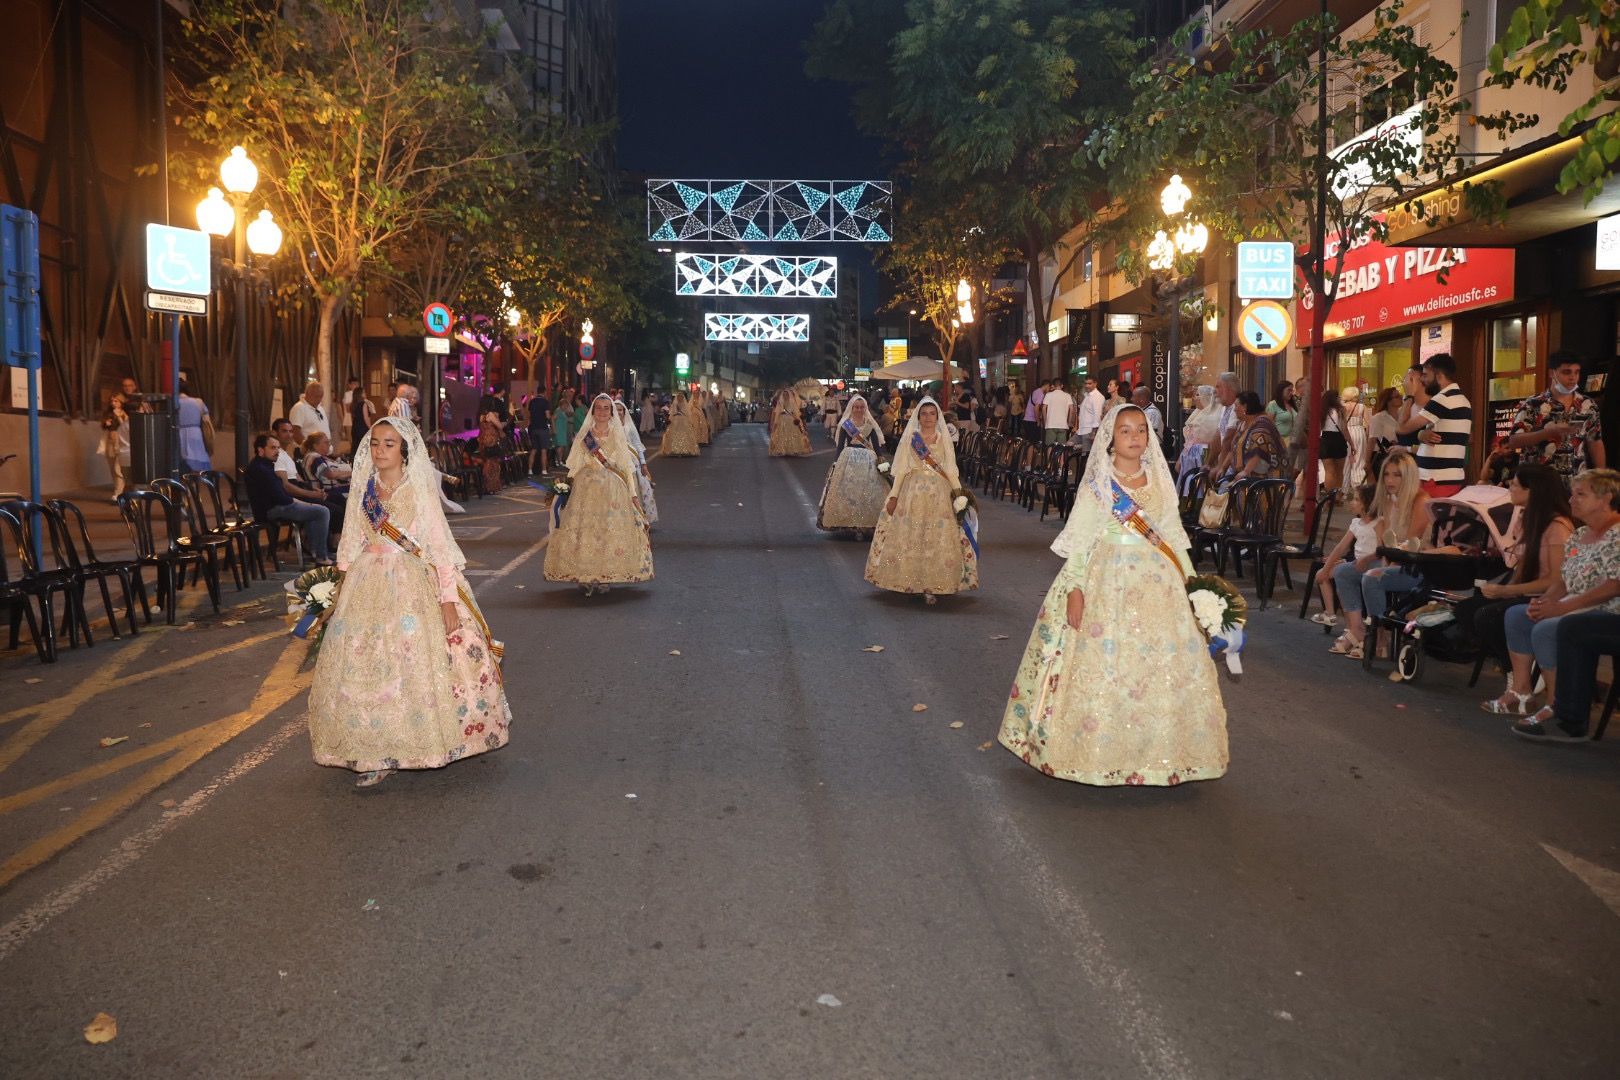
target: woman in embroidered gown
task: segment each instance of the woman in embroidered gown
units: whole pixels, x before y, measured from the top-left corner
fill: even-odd
[[[626,441],[634,454],[637,462],[636,479],[643,512],[649,528],[658,521],[658,513],[647,463],[647,453],[639,431],[625,403],[620,400],[614,400],[615,415],[624,429]]]
[[[884,446],[884,438],[862,395],[853,395],[835,431],[835,463],[830,471],[819,503],[817,525],[824,530],[856,530],[870,536],[880,519],[889,489],[878,469],[878,451]]]
[[[1012,688],[999,735],[1002,745],[1045,774],[1092,785],[1169,785],[1223,776],[1228,762],[1226,723],[1215,666],[1186,596],[1185,583],[1191,571],[1175,490],[1158,441],[1152,437],[1144,414],[1133,405],[1113,408],[1102,423],[1070,519],[1051,549],[1066,560],[1044,600]]]
[[[770,420],[770,436],[767,455],[774,457],[802,457],[811,455],[811,447],[802,416],[801,402],[796,392],[790,389],[779,392],[773,402]]]
[[[625,439],[623,426],[614,418],[612,399],[603,393],[593,400],[590,413],[572,446],[566,463],[571,489],[560,512],[560,520],[552,534],[544,565],[544,579],[579,583],[587,595],[607,591],[610,584],[642,582],[653,579],[652,554],[635,475],[637,468],[636,456]]]
[[[318,657],[309,698],[309,728],[315,762],[361,773],[357,786],[371,787],[396,769],[433,769],[506,744],[511,714],[502,688],[498,652],[462,572],[466,561],[452,537],[439,501],[437,476],[415,424],[396,416],[378,419],[355,455],[344,531],[338,551],[338,567],[345,572]]]
[[[697,457],[700,453],[694,425],[691,417],[692,405],[685,394],[677,392],[673,397],[669,409],[668,422],[661,441],[661,457]]]
[[[953,509],[954,494],[961,486],[953,445],[936,401],[926,396],[918,405],[896,445],[891,491],[877,524],[865,568],[865,581],[888,591],[923,595],[929,605],[935,604],[935,597],[978,588],[978,556]]]
[[[697,442],[700,447],[709,445],[712,441],[712,433],[710,421],[707,412],[707,391],[699,390],[693,396],[689,412],[692,422]]]

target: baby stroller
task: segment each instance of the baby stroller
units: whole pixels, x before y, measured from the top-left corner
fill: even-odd
[[[1390,609],[1372,620],[1373,628],[1391,634],[1395,672],[1403,682],[1415,680],[1422,672],[1425,658],[1475,665],[1469,686],[1477,682],[1484,657],[1470,629],[1456,618],[1456,605],[1474,595],[1477,583],[1503,580],[1508,576],[1510,543],[1507,539],[1518,513],[1503,488],[1479,485],[1466,488],[1453,497],[1431,499],[1427,507],[1431,520],[1431,550],[1416,552],[1393,546],[1380,546],[1377,553],[1389,562],[1403,567],[1422,580],[1418,588],[1391,598]],[[1371,671],[1377,650],[1368,647],[1363,654],[1363,669]]]

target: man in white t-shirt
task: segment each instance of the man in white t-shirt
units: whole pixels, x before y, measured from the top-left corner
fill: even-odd
[[[305,438],[319,431],[332,438],[332,429],[329,417],[322,406],[324,398],[324,387],[318,382],[309,382],[302,397],[291,407],[288,417],[293,426],[299,430]]]
[[[1041,406],[1042,423],[1044,431],[1043,440],[1047,446],[1066,442],[1074,430],[1078,411],[1074,398],[1066,390],[1062,380],[1054,380],[1053,387],[1045,394]]]
[[[1098,387],[1096,378],[1088,376],[1084,382],[1084,391],[1078,406],[1077,435],[1082,446],[1090,445],[1100,424],[1105,411],[1105,399]]]

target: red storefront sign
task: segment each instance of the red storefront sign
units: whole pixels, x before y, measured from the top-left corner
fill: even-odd
[[[1513,297],[1515,254],[1512,248],[1450,248],[1390,247],[1365,237],[1346,254],[1336,285],[1336,299],[1329,312],[1325,338],[1329,341],[1443,319],[1457,312],[1501,303]],[[1297,319],[1297,342],[1302,347],[1312,344],[1314,291],[1308,288],[1302,290]],[[1336,242],[1329,242],[1328,253],[1330,270],[1337,254]]]

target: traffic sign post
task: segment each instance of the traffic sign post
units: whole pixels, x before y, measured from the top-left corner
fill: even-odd
[[[442,337],[449,335],[453,325],[452,313],[447,305],[441,302],[432,302],[423,310],[423,318],[424,324],[429,334]]]
[[[1237,273],[1236,288],[1238,297],[1245,300],[1270,299],[1292,299],[1295,287],[1294,244],[1284,241],[1250,241],[1237,244]]]
[[[40,320],[39,224],[37,215],[30,210],[4,204],[0,209],[0,323],[0,364],[23,367],[27,373],[27,391],[30,500],[36,504],[42,501],[39,422],[40,400],[40,370],[42,363]],[[35,566],[42,565],[41,528],[32,531]]]
[[[149,222],[146,228],[146,283],[148,289],[158,293],[205,297],[211,293],[211,253],[208,233]]]
[[[1242,347],[1253,356],[1262,357],[1277,355],[1285,350],[1294,335],[1294,320],[1287,308],[1274,300],[1260,300],[1247,304],[1238,317],[1238,334]]]

